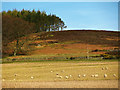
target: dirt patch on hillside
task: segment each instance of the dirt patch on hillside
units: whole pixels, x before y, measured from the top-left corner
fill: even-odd
[[[46,47],[46,48],[34,51],[32,52],[35,54],[41,54],[39,53],[44,54],[64,54],[73,53],[77,53],[75,51],[62,49],[57,49],[49,47]]]
[[[89,53],[94,54],[102,54],[105,52],[91,52],[91,51],[96,49],[101,50],[108,50],[116,48],[114,47],[103,47],[100,45],[93,45],[78,43],[74,43],[76,44],[57,44],[51,47],[49,46],[45,47],[45,48],[34,51],[31,53],[38,54],[68,54],[77,53],[75,54],[79,53],[86,54],[89,50]]]

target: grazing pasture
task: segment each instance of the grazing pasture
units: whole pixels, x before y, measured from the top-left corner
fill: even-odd
[[[69,30],[67,31],[58,31],[52,32],[34,33],[26,36],[27,40],[26,41],[21,48],[20,52],[15,56],[13,55],[15,44],[16,46],[16,41],[11,41],[13,42],[9,43],[7,49],[5,53],[3,53],[4,57],[2,60],[2,87],[5,88],[117,88],[118,86],[118,81],[119,77],[118,72],[118,59],[120,58],[118,54],[120,50],[118,41],[120,40],[118,36],[118,32],[109,31],[91,30]],[[23,37],[19,39],[22,41],[20,42],[24,41]]]
[[[116,61],[91,61],[85,60],[87,61],[51,61],[37,62],[33,62],[9,63],[11,64],[7,63],[2,65],[2,87],[5,88],[107,88],[117,88],[118,86],[118,62]]]

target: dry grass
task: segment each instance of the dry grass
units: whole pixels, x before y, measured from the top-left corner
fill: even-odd
[[[44,88],[63,88],[61,87],[70,88],[74,88],[72,87],[79,88],[91,88],[95,87],[100,88],[104,88],[108,87],[115,88],[117,87],[118,75],[118,62],[100,62],[80,61],[74,61],[76,62],[70,61],[69,62],[63,61],[56,61],[54,62],[43,62],[25,63],[21,63],[3,64],[2,66],[3,84],[3,88],[6,88],[13,87],[11,88],[18,87],[16,88],[21,87],[19,88],[26,87],[32,88],[34,87],[39,88],[37,87]],[[91,77],[91,75],[96,75],[94,74],[98,74],[98,77]],[[104,78],[104,74],[107,74],[108,77]],[[56,73],[58,76],[62,76],[62,78],[57,77]],[[81,76],[79,79],[78,74],[82,75]],[[70,77],[67,79],[64,77],[66,76]],[[113,74],[116,74],[116,77],[113,76]],[[86,74],[86,75],[84,78],[83,75]],[[102,68],[104,68],[105,69],[103,71]],[[71,75],[72,75],[72,77],[68,76]],[[106,70],[105,68],[106,66],[107,68]],[[32,77],[34,78],[31,78]]]
[[[4,82],[3,85],[3,89],[4,87],[7,88],[118,88],[118,81],[116,80],[103,80],[97,81],[99,80],[95,81],[71,81],[67,82],[69,81],[59,82]]]

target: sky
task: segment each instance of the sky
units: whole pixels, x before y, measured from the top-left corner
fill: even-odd
[[[118,29],[118,2],[2,2],[2,11],[4,10],[6,11],[15,9],[20,10],[22,10],[24,8],[26,10],[33,10],[33,9],[37,10],[44,11],[48,14],[54,14],[59,17],[64,21],[66,26],[67,26],[66,30],[74,30],[87,29],[98,30],[102,30],[117,31]]]

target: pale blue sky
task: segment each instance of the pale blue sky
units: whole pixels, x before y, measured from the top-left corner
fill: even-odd
[[[3,2],[2,5],[2,10],[6,10],[4,11],[16,9],[18,10],[22,10],[23,8],[27,10],[31,10],[33,9],[42,11],[46,11],[47,14],[55,14],[61,18],[65,23],[67,25],[67,29],[92,29],[111,30],[113,31],[118,30],[118,2]]]

